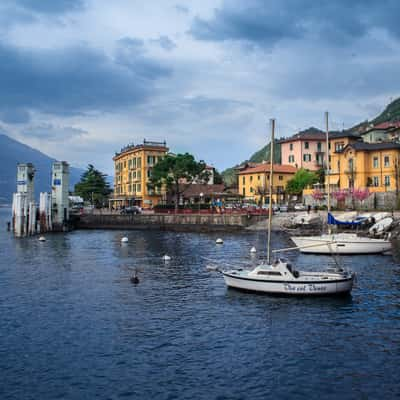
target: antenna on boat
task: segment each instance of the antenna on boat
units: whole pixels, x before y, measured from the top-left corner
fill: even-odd
[[[330,159],[329,138],[329,121],[328,123],[329,113],[325,111],[326,132],[326,151],[327,157],[326,164],[327,168],[326,170],[327,190],[327,205],[328,219],[331,210],[330,197]],[[328,222],[328,234],[332,233]]]
[[[274,151],[274,145],[275,123],[275,119],[270,119],[271,131],[271,136],[270,155],[270,159],[269,194],[269,199],[268,228],[267,251],[267,264],[270,265],[271,258],[270,245],[271,238],[272,218],[272,197],[273,177],[273,173]]]

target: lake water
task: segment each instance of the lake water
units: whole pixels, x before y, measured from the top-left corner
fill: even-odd
[[[260,251],[265,243],[266,233],[213,234],[128,231],[78,231],[67,234],[48,235],[44,244],[33,238],[15,240],[5,229],[10,210],[0,208],[0,399],[266,399],[394,399],[400,396],[398,370],[400,363],[400,266],[387,256],[355,256],[342,258],[346,265],[352,264],[358,276],[356,286],[349,298],[278,298],[237,292],[226,288],[221,275],[208,272],[202,256],[229,262],[251,263],[249,250],[254,244]],[[287,255],[302,268],[316,269],[331,262],[329,257],[298,254],[294,252]],[[290,246],[288,237],[278,233],[272,237],[273,247]],[[141,283],[134,287],[129,279],[136,267]],[[129,244],[121,247],[120,238],[127,233]],[[160,258],[168,253],[173,259],[166,265]],[[220,236],[225,240],[222,246],[215,245],[215,239]]]

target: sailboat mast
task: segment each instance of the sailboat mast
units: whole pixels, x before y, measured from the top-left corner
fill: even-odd
[[[330,210],[331,212],[330,193],[330,159],[329,138],[329,124],[328,120],[329,116],[328,112],[325,112],[326,132],[326,171],[327,191],[327,211],[329,216]],[[330,228],[328,223],[328,231],[330,234]]]
[[[271,130],[271,134],[270,155],[270,159],[269,192],[269,200],[268,229],[267,252],[267,263],[271,265],[271,259],[270,261],[271,256],[270,245],[271,240],[272,220],[272,199],[273,177],[273,173],[274,151],[274,145],[275,123],[275,119],[270,119]]]

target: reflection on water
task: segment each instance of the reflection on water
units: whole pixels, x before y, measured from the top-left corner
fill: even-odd
[[[129,231],[86,231],[49,235],[43,244],[35,238],[15,240],[4,229],[0,234],[0,345],[1,399],[110,398],[155,399],[296,398],[394,398],[399,392],[397,372],[399,362],[400,324],[398,295],[400,286],[400,269],[391,257],[375,256],[342,257],[342,262],[357,272],[357,284],[351,296],[346,298],[281,298],[253,295],[226,289],[221,275],[206,271],[204,257],[240,265],[252,265],[264,251],[266,236],[263,232],[224,234],[224,246],[215,245],[216,234]],[[290,252],[286,256],[301,268],[316,269],[332,264],[331,257],[307,255]],[[273,247],[289,247],[291,240],[281,232],[272,237]],[[140,285],[132,285],[129,279],[135,269],[139,273]],[[6,210],[0,210],[0,226],[5,227]],[[258,249],[256,258],[249,256],[252,245]],[[127,234],[130,242],[123,246],[119,240]],[[173,258],[168,264],[161,260],[165,253]]]

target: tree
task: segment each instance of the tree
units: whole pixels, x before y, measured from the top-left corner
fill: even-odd
[[[192,154],[186,153],[185,154],[167,155],[154,166],[151,173],[151,186],[160,188],[164,186],[171,194],[175,196],[175,209],[179,208],[178,207],[180,196],[193,182],[195,180],[198,182],[207,181],[209,177],[209,172],[206,171],[206,164],[202,161],[196,162]]]
[[[89,164],[86,171],[82,175],[80,180],[75,186],[74,190],[75,194],[82,197],[85,201],[89,201],[97,207],[101,207],[103,205],[106,198],[111,192],[109,184],[106,180],[106,175],[95,169],[93,165]]]
[[[318,175],[314,173],[303,168],[300,168],[296,173],[293,178],[288,181],[286,186],[286,190],[288,194],[293,195],[301,195],[302,191],[308,186],[318,182]]]
[[[223,177],[215,168],[214,171],[214,184],[222,184],[224,183],[223,178]]]

